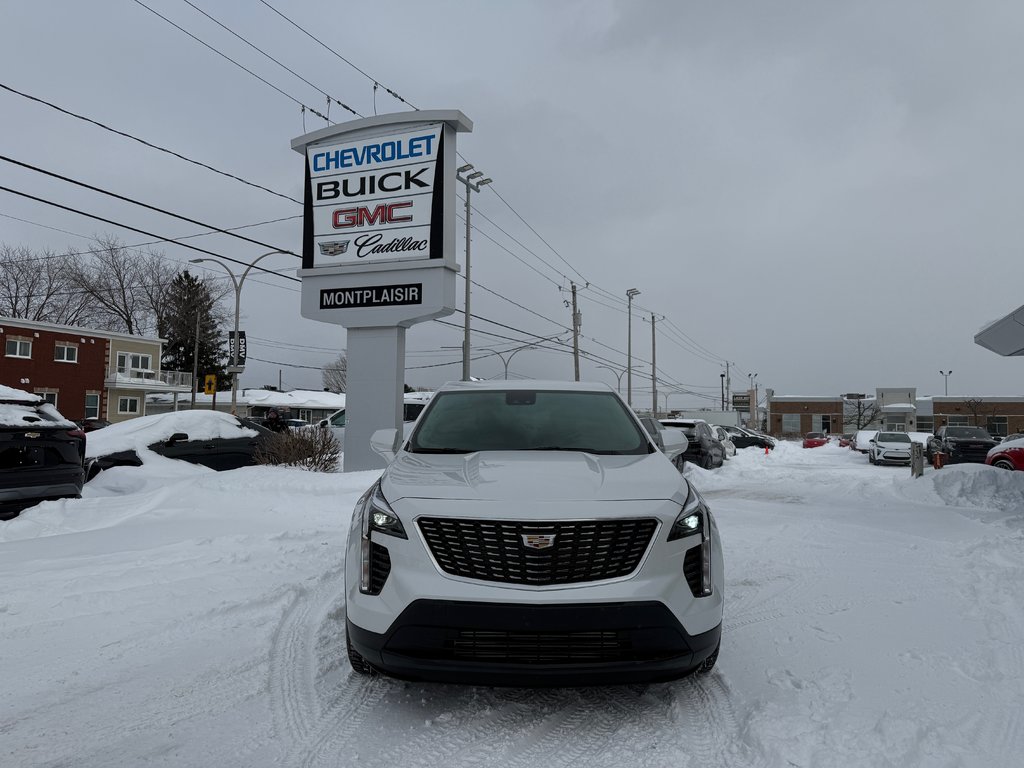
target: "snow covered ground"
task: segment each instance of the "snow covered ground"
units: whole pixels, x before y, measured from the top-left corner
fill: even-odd
[[[342,561],[351,508],[375,473],[320,475],[280,468],[247,468],[222,474],[156,457],[144,468],[114,468],[87,485],[84,499],[44,503],[0,528],[0,766],[19,766],[492,766],[901,766],[1020,766],[1024,742],[1024,475],[978,466],[950,466],[913,481],[905,467],[870,467],[865,456],[833,446],[809,450],[785,443],[769,456],[748,449],[716,471],[687,470],[717,515],[727,561],[727,602],[721,659],[711,676],[658,685],[542,690],[459,687],[356,677],[343,657]]]

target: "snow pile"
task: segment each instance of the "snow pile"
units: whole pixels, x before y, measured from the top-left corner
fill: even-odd
[[[242,426],[236,417],[218,411],[190,410],[135,418],[89,433],[86,451],[87,457],[97,457],[120,451],[135,450],[142,455],[148,446],[168,439],[176,433],[188,434],[189,440],[205,440],[219,438],[255,437],[259,432]]]

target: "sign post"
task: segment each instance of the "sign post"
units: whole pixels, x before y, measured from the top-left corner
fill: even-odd
[[[384,467],[384,461],[369,448],[370,437],[377,429],[394,428],[401,434],[405,363],[405,331],[414,324],[451,314],[455,309],[455,188],[456,134],[473,130],[471,121],[458,110],[429,110],[382,115],[330,126],[294,139],[290,146],[305,157],[305,178],[301,313],[304,317],[347,327],[346,429],[343,464],[344,472]]]

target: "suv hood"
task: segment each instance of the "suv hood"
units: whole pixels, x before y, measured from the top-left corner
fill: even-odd
[[[596,455],[576,452],[530,451],[491,451],[466,454],[410,454],[402,450],[385,472],[382,480],[384,496],[392,502],[405,498],[494,501],[609,501],[651,499],[666,500],[686,494],[686,484],[679,472],[660,452],[644,455],[616,456]]]

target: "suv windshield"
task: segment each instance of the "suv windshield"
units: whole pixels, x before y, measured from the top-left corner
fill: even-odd
[[[907,443],[911,442],[910,436],[905,433],[894,432],[892,433],[881,433],[876,437],[876,442]]]
[[[946,432],[947,437],[957,438],[990,439],[989,434],[981,428],[977,427],[948,427]]]
[[[655,450],[636,421],[613,392],[502,390],[498,391],[456,391],[438,393],[423,414],[410,440],[409,451],[413,453],[466,453],[478,451],[541,450],[580,451],[597,454],[646,454]]]

